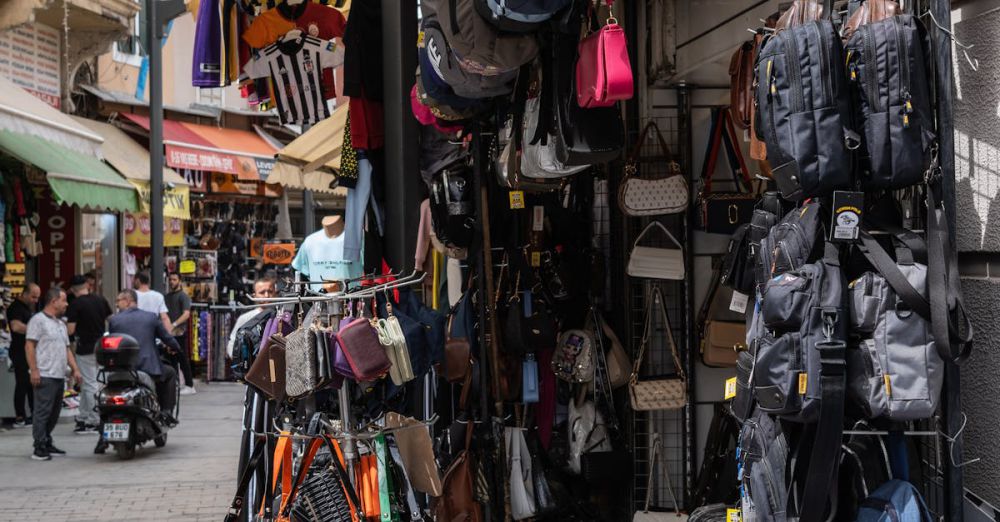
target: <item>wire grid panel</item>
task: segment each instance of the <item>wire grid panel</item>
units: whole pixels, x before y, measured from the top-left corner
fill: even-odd
[[[629,433],[635,461],[635,468],[632,504],[637,510],[645,503],[649,481],[651,449],[656,434],[661,438],[661,450],[653,469],[651,505],[673,509],[675,497],[679,505],[683,506],[689,470],[685,411],[630,412]],[[648,280],[627,277],[630,343],[633,358],[637,356],[644,333],[647,309],[647,299],[654,286],[659,286],[662,293],[671,331],[683,364],[686,359],[684,328],[687,313],[683,310],[685,282]],[[644,376],[677,374],[660,311],[654,310],[649,342],[641,371]],[[678,125],[676,109],[658,109],[654,114],[654,120],[671,150],[678,151]],[[683,243],[685,222],[682,215],[656,217]],[[659,158],[653,162],[642,162],[638,165],[641,174],[647,176],[668,174],[667,161]],[[640,157],[658,157],[663,155],[657,136],[649,134],[640,149]],[[660,233],[652,233],[641,241],[644,246],[677,248],[674,244]],[[648,219],[631,219],[626,230],[630,245],[649,222]]]

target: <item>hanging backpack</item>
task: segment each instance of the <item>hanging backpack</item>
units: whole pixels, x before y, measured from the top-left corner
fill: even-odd
[[[928,61],[929,41],[925,28],[913,15],[898,15],[858,27],[847,42],[846,50],[849,85],[856,101],[858,129],[863,135],[865,166],[859,179],[866,189],[897,189],[921,183],[931,159],[931,146],[935,139],[933,118],[930,105],[931,93]]]
[[[858,136],[847,128],[850,115],[847,95],[842,44],[830,20],[820,20],[784,29],[767,41],[759,55],[756,65],[758,84],[756,99],[760,124],[756,129],[766,143],[768,161],[773,168],[772,175],[785,199],[799,200],[808,197],[829,195],[835,190],[851,187],[851,162],[848,150],[858,147]]]
[[[419,55],[422,76],[445,84],[453,90],[455,95],[467,99],[490,98],[507,94],[512,91],[512,84],[517,75],[516,70],[501,74],[488,76],[469,72],[460,67],[458,61],[443,32],[437,15],[430,10],[426,10],[422,23],[423,38],[419,46]],[[433,93],[428,92],[433,96],[441,99]]]
[[[933,520],[922,497],[913,484],[900,480],[891,480],[881,486],[862,502],[861,508],[858,513],[857,522],[929,522]]]
[[[515,32],[530,32],[538,29],[555,16],[559,12],[571,4],[574,0],[475,0],[474,5],[480,16],[502,31]]]
[[[421,4],[437,13],[443,34],[454,53],[460,67],[469,72],[489,76],[507,74],[530,62],[538,55],[539,47],[534,34],[520,34],[500,32],[484,18],[478,14],[474,5],[479,0],[428,0]]]
[[[738,451],[741,503],[744,515],[743,519],[776,522],[785,522],[787,518],[788,490],[786,479],[786,466],[789,454],[789,446],[778,420],[762,412],[758,412],[744,421],[739,437]]]
[[[475,203],[470,169],[462,165],[455,165],[440,171],[435,177],[430,189],[430,205],[434,234],[448,247],[466,248],[471,245],[475,223]]]

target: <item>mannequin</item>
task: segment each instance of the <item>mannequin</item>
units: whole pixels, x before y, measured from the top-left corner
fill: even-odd
[[[342,216],[338,215],[331,215],[323,218],[321,222],[322,227],[328,238],[334,238],[340,236],[344,231],[344,220]]]
[[[295,258],[292,262],[292,267],[304,275],[307,280],[315,281],[326,280],[342,280],[355,278],[361,276],[363,264],[359,261],[348,261],[344,258],[345,218],[341,215],[329,215],[321,219],[321,228],[308,236],[299,247]],[[315,290],[321,287],[328,292],[335,292],[340,290],[340,285],[335,282],[314,285]]]

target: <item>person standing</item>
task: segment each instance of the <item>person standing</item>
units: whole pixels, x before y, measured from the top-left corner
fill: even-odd
[[[112,313],[109,305],[103,297],[91,293],[85,277],[77,276],[71,282],[71,290],[77,297],[68,306],[66,315],[68,333],[76,338],[76,360],[83,378],[80,384],[80,400],[74,433],[79,434],[89,434],[97,432],[99,421],[96,396],[101,391],[97,380],[98,370],[95,353],[95,347],[105,331],[107,319]]]
[[[21,293],[7,309],[7,318],[11,334],[10,356],[15,376],[14,408],[15,412],[14,428],[23,428],[32,424],[32,418],[28,416],[25,404],[34,412],[35,406],[29,369],[25,350],[27,326],[35,312],[41,293],[40,287],[33,283],[27,283]]]
[[[168,311],[163,294],[155,290],[151,289],[151,280],[149,272],[144,271],[136,274],[134,281],[134,287],[137,298],[137,305],[140,310],[153,313],[160,317],[165,329],[169,332],[173,329],[168,315]]]
[[[171,273],[168,277],[168,293],[164,296],[168,312],[168,316],[171,322],[171,333],[178,342],[180,349],[177,354],[172,354],[170,358],[176,370],[179,369],[184,379],[185,384],[180,391],[180,395],[190,395],[196,393],[190,359],[188,340],[188,321],[191,315],[191,299],[183,289],[180,276],[176,273]]]
[[[34,388],[34,401],[36,408],[33,414],[33,428],[34,450],[32,460],[50,460],[52,455],[64,456],[66,452],[54,446],[51,435],[58,421],[62,406],[65,384],[66,368],[68,364],[72,372],[72,378],[78,382],[82,379],[71,349],[66,325],[61,318],[68,306],[66,292],[59,288],[51,288],[45,294],[42,311],[32,317],[27,327],[25,350],[29,367],[31,384]]]
[[[227,354],[230,359],[232,357],[237,335],[240,329],[260,313],[264,311],[264,308],[258,307],[242,314],[237,319],[231,331],[227,345]],[[277,292],[274,280],[269,278],[261,278],[254,282],[254,298],[274,298]]]

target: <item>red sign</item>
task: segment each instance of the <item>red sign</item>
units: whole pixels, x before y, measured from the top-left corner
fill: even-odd
[[[235,175],[242,180],[257,180],[266,179],[275,163],[273,159],[257,158],[232,154],[219,151],[205,150],[166,144],[166,161],[167,165],[174,168],[218,172]]]
[[[242,181],[230,174],[218,173],[213,173],[210,182],[211,192],[221,194],[236,194],[260,196],[273,197],[281,197],[283,187],[276,184],[269,184],[257,181]]]
[[[47,187],[39,187],[36,191],[36,200],[39,206],[40,223],[38,229],[38,237],[43,245],[43,253],[35,259],[38,270],[38,283],[44,291],[54,285],[62,285],[70,281],[76,270],[75,209],[69,205],[57,205],[54,197]]]

